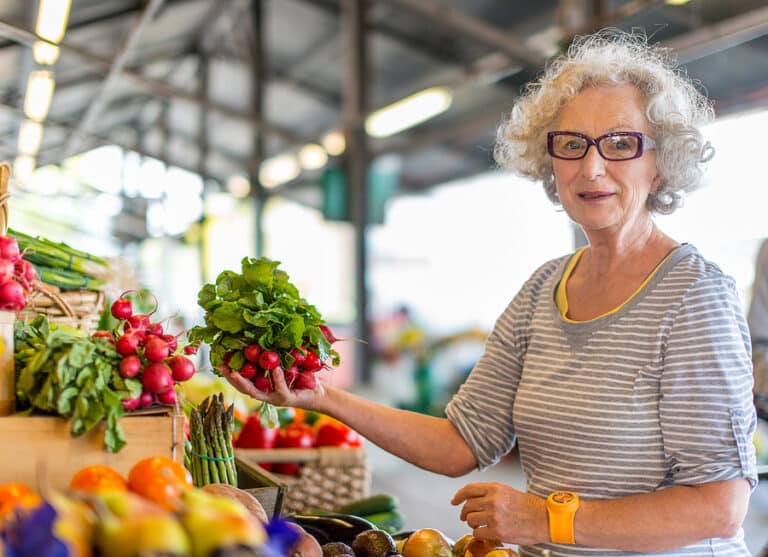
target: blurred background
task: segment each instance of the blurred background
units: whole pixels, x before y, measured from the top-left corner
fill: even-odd
[[[768,127],[768,8],[764,0],[378,0],[3,0],[0,7],[0,158],[13,163],[9,223],[16,230],[62,242],[110,260],[118,277],[109,296],[122,287],[146,287],[158,297],[160,315],[173,316],[179,329],[200,323],[202,313],[195,300],[200,287],[226,269],[238,270],[243,257],[266,256],[279,261],[306,298],[315,305],[340,336],[365,341],[341,343],[342,365],[333,379],[406,407],[435,413],[477,359],[486,333],[530,273],[543,262],[572,250],[583,240],[564,214],[548,202],[540,186],[495,168],[492,155],[495,129],[520,92],[576,34],[608,26],[640,30],[671,50],[714,101],[718,119],[704,131],[718,151],[708,170],[705,187],[689,196],[682,210],[657,220],[677,240],[692,243],[737,280],[744,305],[748,303],[758,242],[768,235],[765,138]]]

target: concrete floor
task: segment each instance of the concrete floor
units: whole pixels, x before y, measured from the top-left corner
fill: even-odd
[[[400,509],[406,520],[404,531],[430,527],[438,529],[454,541],[471,530],[458,519],[459,508],[452,506],[449,502],[453,494],[464,484],[477,481],[502,482],[523,489],[525,483],[522,471],[516,458],[508,458],[485,472],[474,472],[461,478],[449,478],[426,472],[395,457],[368,443],[369,460],[372,471],[372,494],[383,492],[397,495],[400,502]],[[744,526],[747,544],[753,555],[758,556],[764,547],[768,546],[768,480],[762,480],[752,496],[749,510]]]

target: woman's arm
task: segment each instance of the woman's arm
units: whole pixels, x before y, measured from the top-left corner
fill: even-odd
[[[450,476],[458,476],[466,474],[477,466],[475,456],[459,432],[447,419],[434,417],[389,407],[369,401],[353,394],[324,385],[319,385],[316,390],[291,391],[286,384],[282,373],[272,373],[275,391],[267,394],[258,390],[251,383],[236,372],[220,371],[236,389],[251,397],[280,406],[293,406],[316,410],[340,420],[383,449],[413,464],[429,471]]]
[[[670,550],[692,544],[705,539],[734,537],[741,525],[747,512],[750,489],[748,481],[742,478],[693,486],[677,486],[657,492],[624,497],[611,500],[583,500],[575,515],[574,528],[576,543],[583,546],[641,552],[654,552]],[[460,517],[472,528],[475,537],[500,539],[505,542],[527,545],[549,542],[548,518],[544,499],[495,483],[476,483],[466,485],[458,491],[452,500],[453,504],[463,504]]]

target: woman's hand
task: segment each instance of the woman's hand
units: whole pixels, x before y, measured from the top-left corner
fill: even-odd
[[[255,399],[267,402],[277,406],[290,406],[311,409],[315,401],[324,394],[324,388],[318,380],[315,389],[290,390],[285,380],[283,369],[279,366],[270,372],[274,390],[268,393],[258,390],[250,380],[245,378],[237,372],[232,370],[224,364],[217,369],[235,389]]]
[[[499,483],[470,483],[458,490],[450,502],[454,505],[463,504],[460,517],[473,531],[473,535],[479,539],[496,539],[508,543],[527,545],[549,541],[546,500]]]

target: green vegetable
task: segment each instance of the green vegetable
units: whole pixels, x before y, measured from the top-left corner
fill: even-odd
[[[204,341],[210,345],[210,361],[215,371],[228,359],[228,367],[238,372],[246,361],[242,349],[250,344],[257,343],[264,349],[277,352],[280,356],[283,369],[288,369],[295,359],[289,353],[292,348],[303,348],[315,352],[322,362],[330,359],[333,365],[339,365],[339,355],[332,347],[320,328],[324,322],[317,309],[300,296],[298,290],[290,281],[287,273],[279,269],[279,262],[264,258],[243,258],[241,266],[241,274],[227,270],[219,274],[214,284],[205,284],[198,294],[198,303],[205,311],[205,325],[192,328],[188,333],[188,339],[193,345]],[[258,409],[264,423],[277,424],[278,420],[277,410],[272,405],[262,404]]]
[[[139,380],[122,378],[119,372],[120,357],[112,344],[103,339],[94,339],[79,329],[51,326],[42,314],[29,323],[16,322],[15,335],[15,356],[17,396],[17,403],[20,409],[36,409],[60,415],[71,419],[71,434],[78,436],[90,431],[103,420],[107,421],[104,439],[105,445],[110,452],[118,452],[126,443],[119,419],[125,413],[121,401],[126,398],[134,398],[140,395],[142,388]]]
[[[234,405],[225,408],[222,392],[210,398],[206,398],[198,407],[193,407],[190,412],[190,441],[185,451],[185,457],[190,463],[189,468],[192,474],[194,485],[200,487],[213,483],[226,483],[237,487],[237,476],[232,445],[232,436],[234,429]]]
[[[356,500],[336,508],[335,511],[342,514],[350,514],[360,516],[364,516],[387,512],[395,510],[399,503],[396,496],[388,494],[377,494]]]
[[[379,528],[388,532],[391,534],[400,531],[403,527],[405,523],[404,517],[396,510],[391,510],[391,511],[373,514],[365,515],[362,517],[375,525]]]

